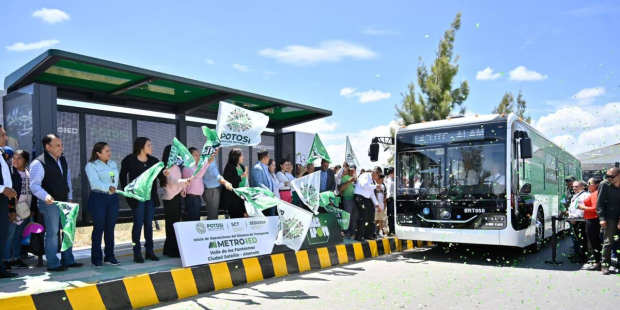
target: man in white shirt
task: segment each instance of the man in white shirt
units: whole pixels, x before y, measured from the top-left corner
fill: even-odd
[[[393,166],[388,169],[388,175],[385,179],[385,185],[387,189],[386,200],[387,204],[386,204],[388,220],[389,236],[394,235],[395,229],[395,202],[394,196],[395,194],[394,169]]]
[[[362,241],[365,239],[370,240],[375,240],[372,236],[375,231],[374,215],[376,209],[381,209],[375,195],[375,189],[380,189],[382,185],[378,185],[374,182],[378,179],[380,173],[382,172],[380,167],[375,167],[374,171],[369,171],[362,174],[358,177],[354,193],[355,201],[358,212],[358,216],[357,231],[355,240]]]
[[[588,259],[586,253],[588,248],[588,244],[586,236],[586,231],[585,222],[581,221],[571,221],[573,247],[575,255],[573,258],[572,262],[577,263],[586,263]],[[585,205],[585,199],[591,195],[585,189],[587,185],[584,181],[574,181],[572,186],[575,193],[571,200],[568,212],[567,211],[569,218],[583,218],[585,211],[578,208],[579,205]]]
[[[495,163],[493,163],[491,171],[491,175],[484,180],[484,184],[490,186],[492,189],[492,193],[496,195],[501,195],[499,194],[505,193],[505,176],[501,175],[500,172],[499,168],[499,164]]]

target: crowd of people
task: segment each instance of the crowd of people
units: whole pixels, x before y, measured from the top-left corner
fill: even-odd
[[[147,260],[158,261],[159,257],[154,253],[153,224],[156,208],[163,204],[166,236],[162,254],[169,257],[180,257],[173,224],[182,220],[183,206],[186,214],[185,220],[193,221],[200,220],[200,210],[204,200],[208,220],[218,219],[220,213],[225,213],[230,218],[240,218],[248,216],[242,199],[234,193],[233,189],[247,186],[265,188],[284,201],[304,207],[291,184],[296,179],[314,172],[315,165],[297,166],[294,173],[292,163],[286,159],[275,162],[266,150],[258,150],[255,164],[249,169],[243,165],[244,155],[240,148],[232,148],[222,176],[219,172],[216,160],[219,149],[197,173],[197,167],[186,167],[175,164],[161,171],[152,185],[150,200],[141,201],[126,197],[133,216],[132,238],[134,263],[143,263]],[[25,226],[40,214],[39,222],[44,223],[44,248],[48,271],[59,272],[82,267],[82,263],[76,262],[71,247],[61,252],[59,260],[58,253],[61,211],[55,202],[73,202],[73,191],[69,166],[65,157],[61,138],[54,134],[46,135],[41,142],[45,152],[31,161],[29,152],[22,150],[14,151],[8,146],[6,132],[0,126],[0,148],[2,152],[0,183],[0,245],[0,256],[4,262],[0,266],[0,278],[14,277],[13,269],[30,268],[23,261],[22,233]],[[119,213],[120,201],[117,189],[122,189],[160,161],[153,154],[153,145],[147,137],[138,137],[133,144],[133,152],[125,157],[119,165],[112,160],[113,149],[107,142],[99,142],[94,145],[85,168],[90,190],[87,207],[93,226],[91,238],[91,261],[93,268],[100,269],[105,265],[120,266],[114,254],[114,231]],[[328,160],[322,160],[320,168],[320,192],[332,191],[342,199],[343,209],[351,214],[349,228],[341,233],[347,238],[361,240],[382,237],[394,231],[393,222],[388,223],[388,217],[393,218],[389,205],[393,203],[393,168],[386,177],[380,167],[357,174],[357,166],[346,163],[330,169]],[[171,144],[163,148],[162,161],[167,164],[171,151]],[[197,163],[201,152],[192,146],[189,150]],[[262,211],[267,216],[275,216],[275,207]],[[158,195],[157,186],[162,188],[163,195]],[[105,244],[102,252],[102,240]]]
[[[617,237],[620,226],[619,220],[620,214],[620,169],[612,168],[607,171],[605,180],[591,178],[586,182],[577,180],[573,175],[565,179],[568,192],[565,202],[564,215],[571,224],[571,237],[573,242],[572,253],[569,257],[573,263],[592,263],[584,269],[592,271],[599,271],[604,275],[609,275],[613,255],[619,252]]]

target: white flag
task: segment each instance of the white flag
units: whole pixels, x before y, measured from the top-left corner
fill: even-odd
[[[226,147],[239,145],[244,146],[255,146],[261,143],[261,134],[265,129],[269,121],[269,117],[259,112],[252,111],[224,102],[220,102],[217,121],[216,131],[221,143],[221,147]]]
[[[318,214],[319,203],[320,185],[320,171],[318,171],[292,181],[291,180],[291,184],[300,198],[302,202],[308,206],[315,214]]]
[[[300,249],[306,237],[306,235],[310,227],[313,215],[309,212],[282,200],[277,206],[277,210],[279,219],[279,232],[275,244],[280,245],[285,245],[296,252]]]
[[[360,169],[359,166],[360,168],[359,162],[353,150],[348,135],[346,138],[345,158],[345,163],[346,161],[349,165],[353,164],[358,168],[356,169]]]

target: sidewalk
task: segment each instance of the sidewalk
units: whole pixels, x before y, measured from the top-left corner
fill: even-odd
[[[132,243],[116,244],[115,249],[115,254],[121,265],[117,266],[104,265],[102,269],[93,269],[90,259],[90,248],[81,248],[74,251],[74,255],[77,262],[84,263],[84,268],[72,268],[64,272],[48,272],[45,266],[36,268],[37,258],[31,258],[23,261],[33,267],[29,269],[12,269],[20,276],[9,279],[0,279],[0,299],[10,297],[28,295],[77,287],[81,287],[90,284],[118,279],[137,274],[168,270],[181,267],[181,262],[179,258],[174,259],[161,255],[164,239],[154,239],[156,254],[160,257],[160,261],[154,262],[148,260],[143,264],[133,263]],[[44,258],[44,265],[47,263]]]
[[[186,268],[182,268],[180,258],[173,259],[161,256],[159,262],[134,263],[130,244],[116,245],[115,255],[122,264],[116,267],[104,265],[102,269],[93,269],[90,260],[90,249],[79,249],[75,251],[76,260],[86,266],[60,273],[50,273],[43,267],[33,268],[25,270],[16,270],[20,277],[0,280],[0,310],[23,309],[128,309],[149,306],[165,301],[176,300],[270,278],[322,269],[422,246],[422,242],[402,241],[395,239],[382,239],[375,241],[361,242],[346,240],[344,244],[295,252],[291,251],[281,253]],[[163,238],[155,241],[155,253],[161,253]],[[37,259],[29,259],[26,263],[34,265]]]

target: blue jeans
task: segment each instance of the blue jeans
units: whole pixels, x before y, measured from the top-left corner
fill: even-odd
[[[188,217],[188,221],[199,221],[200,219],[200,213],[201,203],[202,205],[201,197],[197,196],[193,196],[187,195],[185,198],[185,207]]]
[[[114,231],[119,211],[119,198],[117,193],[112,195],[105,193],[91,191],[88,202],[88,208],[93,220],[93,224],[91,256],[91,263],[101,265],[103,261],[101,246],[102,237],[105,232],[105,258],[110,259],[114,258]]]
[[[19,225],[11,221],[8,225],[8,232],[4,250],[4,255],[3,259],[8,261],[14,259],[18,259],[21,257],[22,237],[22,233],[26,225],[30,222],[28,218]]]
[[[140,240],[142,227],[144,227],[145,249],[147,253],[152,253],[154,245],[153,242],[153,229],[152,224],[155,212],[155,203],[151,200],[143,202],[138,201],[137,208],[132,208],[133,218],[132,238],[133,246],[133,251],[135,255],[141,255],[141,245]]]
[[[8,214],[8,201],[6,196],[0,194],[0,228],[7,227],[9,223]],[[0,229],[0,245],[5,244],[7,240],[7,236],[8,230],[6,229]],[[6,271],[4,264],[0,263],[0,274],[4,274]],[[0,258],[4,256],[4,247],[0,246]]]
[[[61,259],[59,260],[57,256],[57,253],[59,249],[59,238],[58,234],[60,230],[60,208],[55,204],[47,205],[43,200],[39,200],[39,211],[44,214],[45,234],[44,248],[47,261],[47,268],[50,269],[56,268],[61,266],[68,266],[75,263],[74,257],[72,253],[72,247],[61,253]]]

